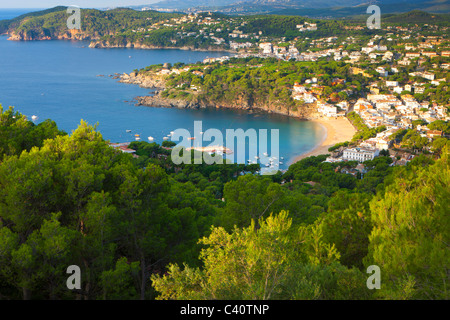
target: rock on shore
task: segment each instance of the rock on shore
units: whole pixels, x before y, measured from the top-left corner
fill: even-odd
[[[102,40],[98,41],[92,41],[89,46],[91,48],[123,48],[146,49],[176,49],[181,50],[204,51],[218,51],[222,52],[223,51],[235,52],[237,51],[229,50],[212,46],[205,48],[196,48],[192,46],[173,47],[167,46],[161,46],[149,45],[138,43],[128,42],[128,41],[122,44],[114,44],[107,41]]]
[[[163,89],[165,86],[165,81],[164,77],[153,75],[155,76],[149,76],[137,73],[138,72],[133,72],[129,74],[126,73],[122,74],[117,77],[121,83],[135,84],[140,86],[140,87],[152,89]]]
[[[269,113],[283,115],[305,120],[309,120],[317,118],[316,106],[310,105],[304,107],[296,111],[292,111],[278,108],[277,106],[265,104],[263,105],[251,105],[244,103],[240,104],[238,99],[234,104],[219,104],[201,101],[189,101],[181,99],[176,99],[164,97],[161,96],[160,92],[156,92],[153,96],[138,96],[134,98],[135,104],[136,106],[159,107],[169,108],[192,109],[213,108],[243,110],[248,113]]]
[[[193,102],[180,99],[173,99],[161,97],[158,93],[152,96],[139,96],[134,98],[137,106],[160,107],[170,108],[191,109],[196,109],[210,107],[215,107],[215,105],[210,104],[206,104],[202,102]]]
[[[52,34],[51,36],[43,33],[38,33],[16,32],[10,32],[8,40],[15,41],[22,41],[57,40],[94,40],[93,37],[82,32],[77,30],[66,30],[68,31]]]

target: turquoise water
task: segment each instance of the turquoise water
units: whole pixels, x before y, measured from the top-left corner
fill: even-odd
[[[263,114],[249,114],[232,110],[191,110],[160,108],[138,107],[129,102],[135,96],[148,94],[152,91],[133,85],[120,83],[108,77],[96,76],[127,72],[153,64],[168,62],[183,62],[187,63],[200,61],[207,57],[221,56],[226,53],[170,50],[106,49],[91,49],[88,42],[60,41],[35,41],[25,42],[7,41],[7,36],[0,36],[0,103],[5,107],[12,106],[30,118],[34,114],[38,117],[36,124],[48,118],[55,120],[59,127],[69,133],[77,127],[82,118],[91,124],[98,123],[98,129],[104,137],[112,142],[121,142],[134,141],[134,133],[140,133],[143,142],[151,135],[158,143],[173,130],[183,127],[193,133],[194,121],[202,120],[204,132],[209,128],[221,129],[225,137],[225,129],[278,129],[280,134],[280,156],[285,157],[285,163],[279,168],[286,168],[286,164],[296,156],[310,150],[321,141],[325,132],[321,126],[307,121],[301,121],[283,116]],[[132,130],[132,134],[125,131]]]

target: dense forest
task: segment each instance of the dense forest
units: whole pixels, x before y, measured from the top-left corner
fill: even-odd
[[[343,169],[356,168],[357,162],[325,163],[326,156],[309,157],[290,166],[287,172],[269,176],[253,175],[259,167],[236,164],[175,166],[170,159],[171,142],[157,143],[135,142],[129,146],[136,150],[137,158],[110,147],[95,127],[83,122],[71,134],[61,131],[50,119],[36,125],[11,108],[0,108],[0,266],[0,299],[448,299],[449,225],[448,205],[450,177],[449,149],[445,146],[438,157],[418,156],[405,167],[393,167],[391,157],[382,156],[364,163],[367,173],[354,175],[344,173]],[[82,290],[68,290],[66,268],[75,264],[82,269]],[[366,268],[376,264],[381,270],[381,290],[368,290]]]

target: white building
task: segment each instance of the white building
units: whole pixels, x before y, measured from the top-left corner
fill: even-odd
[[[263,54],[272,54],[273,52],[273,48],[272,43],[268,42],[264,43],[260,43],[259,46],[259,47],[263,49]]]
[[[325,103],[320,103],[318,106],[318,112],[320,112],[323,116],[330,117],[336,117],[337,115],[337,107],[333,105]]]
[[[398,81],[386,81],[386,86],[389,87],[395,87],[399,85]]]
[[[296,93],[303,93],[307,92],[306,88],[298,83],[296,82],[293,87],[293,91]]]
[[[343,160],[354,161],[363,162],[369,160],[373,160],[379,154],[379,150],[377,149],[361,148],[358,147],[354,148],[348,148],[343,151]]]
[[[318,99],[311,93],[305,93],[301,96],[301,100],[302,100],[306,103],[313,103]]]
[[[388,72],[386,71],[384,67],[377,67],[376,69],[376,73],[377,71],[381,76],[386,77],[388,76]]]

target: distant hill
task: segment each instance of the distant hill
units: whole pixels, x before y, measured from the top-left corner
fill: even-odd
[[[387,15],[383,16],[384,21],[394,23],[392,22],[403,23],[422,23],[439,22],[450,21],[450,14],[434,14],[417,10],[412,11],[407,13]]]
[[[346,17],[355,15],[366,14],[366,10],[369,4],[375,4],[380,6],[382,13],[398,13],[407,12],[413,10],[419,10],[436,13],[450,13],[450,0],[380,0],[376,1],[364,0],[336,0],[332,1],[326,0],[222,0],[188,0],[184,1],[174,0],[165,0],[146,6],[138,6],[137,9],[145,7],[160,10],[164,9],[188,12],[194,11],[215,11],[230,14],[240,15],[255,14],[266,14],[297,15],[315,17]]]
[[[151,4],[134,6],[130,6],[130,8],[137,9],[147,8],[158,9],[164,8],[165,9],[172,9],[185,10],[190,8],[199,7],[207,7],[216,8],[230,5],[239,2],[238,0],[181,0],[183,1],[177,0],[164,0]]]

